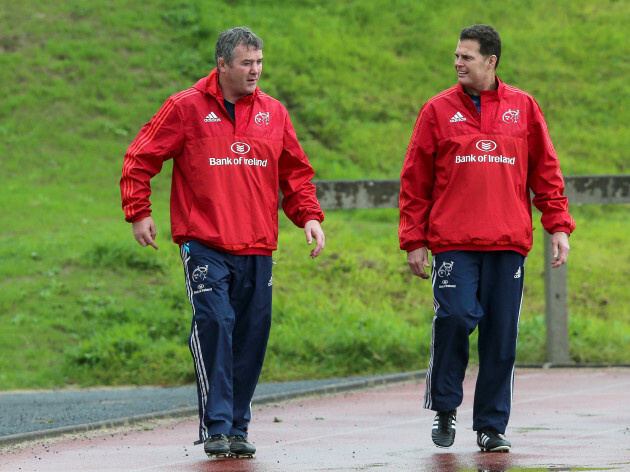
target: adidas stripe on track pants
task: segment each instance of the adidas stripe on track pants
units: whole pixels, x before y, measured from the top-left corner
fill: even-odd
[[[251,418],[251,401],[261,372],[271,325],[272,283],[272,257],[262,255],[234,255],[215,250],[194,240],[179,246],[184,267],[187,293],[193,310],[193,314],[189,345],[196,373],[200,423],[199,440],[203,441],[214,434],[241,435],[247,437],[248,425]]]
[[[511,409],[517,339],[523,290],[525,257],[514,251],[466,251],[458,250],[439,253],[433,256],[431,277],[433,289],[435,314],[432,328],[431,357],[427,374],[424,407],[436,411],[449,411],[459,407],[463,398],[463,382],[469,358],[469,335],[478,328],[478,342],[479,370],[475,389],[473,413],[473,430],[478,431],[485,427],[493,427],[503,434],[508,422]]]

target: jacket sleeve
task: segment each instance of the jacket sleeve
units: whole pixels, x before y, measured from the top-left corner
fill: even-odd
[[[180,153],[183,146],[183,124],[173,98],[169,98],[149,123],[145,124],[127,150],[123,161],[122,176],[120,180],[121,198],[126,221],[135,222],[142,220],[151,214],[149,197],[151,193],[150,179],[161,171],[164,161],[173,157]]]
[[[560,167],[558,158],[551,140],[543,114],[537,102],[533,98],[531,104],[532,109],[528,132],[528,184],[534,195],[533,204],[542,213],[541,222],[545,230],[551,234],[559,231],[570,233],[575,229],[575,222],[569,213],[568,199],[564,194],[564,182]]]
[[[311,181],[314,175],[314,171],[297,139],[295,131],[287,112],[285,123],[283,141],[283,149],[278,166],[280,188],[282,192],[282,208],[289,219],[298,227],[303,227],[307,221],[315,219],[321,222],[325,219],[316,196],[316,187]]]
[[[409,252],[428,245],[427,237],[428,222],[433,203],[432,197],[434,181],[434,162],[437,151],[437,140],[434,135],[434,121],[431,109],[425,105],[421,110],[417,119],[403,165],[400,178],[401,182],[399,198],[399,236],[400,248]]]

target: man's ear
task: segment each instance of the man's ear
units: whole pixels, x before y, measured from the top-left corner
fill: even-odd
[[[488,64],[489,68],[496,69],[497,59],[496,55],[490,55],[488,59]]]
[[[219,58],[217,62],[217,66],[220,72],[225,72],[226,68],[227,65],[225,60],[223,58]]]

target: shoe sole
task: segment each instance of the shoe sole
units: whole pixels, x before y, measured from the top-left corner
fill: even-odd
[[[504,453],[510,452],[510,446],[500,446],[490,449],[491,448],[486,448],[479,446],[482,453],[483,452],[506,452]]]
[[[238,454],[234,453],[230,453],[229,456],[235,458],[253,458],[254,454],[255,453],[242,453]]]
[[[434,441],[434,445],[439,448],[446,449],[450,448],[453,444],[452,442],[450,445],[442,445],[438,444],[435,442]]]
[[[432,440],[435,446],[441,448],[445,448],[443,449],[450,448],[454,443],[454,437],[453,440],[447,445],[443,444],[439,444],[438,442],[440,439],[432,437]]]
[[[211,459],[220,458],[226,458],[230,457],[230,453],[229,452],[221,453],[207,453],[206,451],[206,455]]]

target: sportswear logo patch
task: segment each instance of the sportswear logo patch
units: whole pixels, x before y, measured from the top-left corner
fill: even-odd
[[[194,288],[191,283],[192,294],[195,295],[201,293],[213,291],[211,286],[207,286],[203,283],[206,279],[208,272],[208,265],[203,266],[198,266],[193,272],[191,278],[193,283],[197,284]]]
[[[507,111],[503,114],[502,119],[504,122],[509,123],[516,124],[518,121],[520,110],[514,110],[508,109],[508,111]]]
[[[211,112],[205,117],[204,122],[219,122],[222,120],[213,112]]]
[[[268,283],[268,286],[272,286],[273,284],[273,278],[272,275]]]
[[[270,114],[269,112],[263,113],[265,112],[260,112],[255,116],[254,120],[257,125],[268,125],[269,123]]]
[[[246,154],[250,151],[250,147],[247,143],[239,142],[235,142],[231,147],[231,149],[234,153],[239,154]]]
[[[458,122],[466,121],[466,119],[459,111],[449,120],[451,123]]]
[[[514,273],[514,278],[516,279],[521,278],[521,274],[522,274],[520,265],[519,267],[515,274]]]
[[[212,287],[207,287],[203,284],[198,284],[196,288],[197,288],[197,290],[193,290],[193,293],[194,295],[205,292],[209,292],[213,290]]]
[[[193,271],[192,276],[192,280],[195,282],[203,282],[206,278],[208,271],[208,265],[204,265],[206,266],[199,266]]]
[[[438,270],[438,276],[442,277],[446,277],[451,275],[450,274],[453,269],[454,263],[453,261],[449,262],[444,261],[446,262],[443,262]]]
[[[476,143],[476,148],[481,151],[487,152],[495,150],[497,147],[497,143],[491,140],[481,140]]]
[[[437,272],[437,275],[442,278],[439,288],[455,288],[458,286],[452,283],[445,277],[449,277],[453,269],[454,265],[454,261],[446,262],[446,261],[442,263]]]

